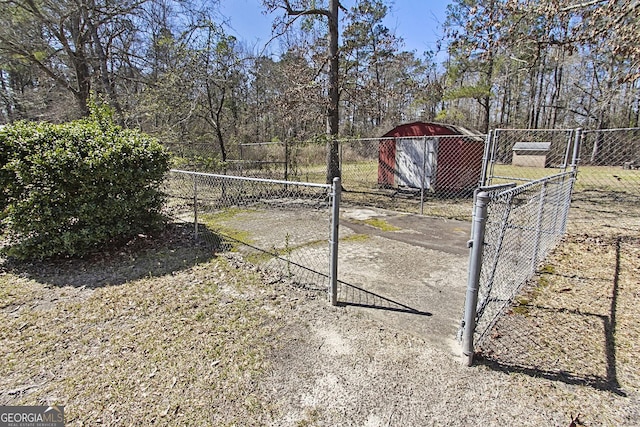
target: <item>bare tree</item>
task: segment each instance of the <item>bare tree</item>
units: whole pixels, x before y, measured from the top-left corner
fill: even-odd
[[[262,0],[270,13],[278,9],[283,9],[289,18],[280,22],[285,31],[296,19],[303,16],[319,16],[326,17],[328,21],[328,100],[326,115],[327,133],[328,138],[327,147],[327,182],[332,182],[333,178],[340,176],[340,169],[338,143],[339,125],[340,116],[339,109],[339,36],[338,28],[340,4],[338,0],[329,0],[328,8],[320,8],[312,7],[316,2],[300,0],[293,3],[288,0]]]
[[[0,53],[32,65],[57,85],[67,90],[74,98],[81,114],[88,114],[87,103],[93,84],[107,95],[110,102],[121,117],[122,110],[117,98],[115,85],[109,63],[107,44],[119,32],[134,31],[126,22],[129,18],[147,0],[126,0],[114,3],[109,1],[79,0],[73,2],[46,0],[38,1],[17,0],[0,2]]]

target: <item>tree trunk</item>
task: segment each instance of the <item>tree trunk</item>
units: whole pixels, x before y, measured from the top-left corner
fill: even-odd
[[[206,86],[209,115],[210,120],[215,132],[221,155],[221,160],[226,163],[227,156],[224,138],[221,127],[221,117],[226,95],[226,90],[223,86],[221,89],[221,100],[215,99],[215,106],[214,103],[214,99],[215,95],[212,93],[210,81],[206,81]]]
[[[108,68],[108,60],[96,26],[93,21],[96,8],[94,0],[90,0],[86,4],[82,4],[83,18],[89,32],[90,39],[93,41],[93,52],[97,59],[100,72],[100,80],[104,90],[108,95],[110,105],[114,108],[120,125],[124,126],[124,114],[116,96],[115,90]]]
[[[329,102],[327,110],[327,133],[328,137],[327,146],[327,183],[331,183],[335,177],[340,177],[339,145],[337,137],[339,132],[339,99],[338,80],[339,66],[338,43],[338,0],[330,0],[329,5],[328,23],[329,31],[329,65],[328,88]]]
[[[0,70],[0,80],[1,88],[3,93],[2,98],[4,102],[7,117],[7,122],[12,123],[14,120],[14,101],[13,97],[12,90],[7,84],[4,70]]]

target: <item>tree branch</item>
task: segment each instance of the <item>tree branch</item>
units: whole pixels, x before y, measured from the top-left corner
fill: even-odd
[[[10,48],[8,51],[23,57],[35,65],[56,82],[60,84],[66,88],[75,95],[77,95],[79,91],[75,88],[64,78],[56,73],[35,57],[32,53],[25,50],[21,48],[14,43],[1,36],[0,37],[0,41]]]
[[[589,1],[582,3],[565,7],[560,9],[559,12],[566,12],[578,9],[580,9],[599,4],[600,3],[605,3],[608,1],[606,0],[591,0],[593,1]]]
[[[284,0],[284,6],[280,6],[287,12],[288,15],[293,16],[319,15],[323,15],[327,17],[331,17],[331,11],[324,9],[316,9],[318,8],[303,10],[294,10],[289,1],[290,0]]]

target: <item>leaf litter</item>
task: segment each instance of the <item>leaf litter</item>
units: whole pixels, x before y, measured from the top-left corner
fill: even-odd
[[[3,263],[0,285],[0,405],[64,405],[67,425],[234,425],[319,426],[342,425],[380,426],[431,425],[549,425],[566,426],[573,420],[583,425],[640,425],[640,379],[638,375],[640,254],[638,237],[570,233],[519,300],[523,307],[504,316],[482,349],[480,364],[466,369],[449,349],[435,348],[420,337],[390,327],[351,307],[331,307],[321,292],[295,287],[249,265],[237,254],[214,254],[192,243],[178,227],[160,240],[147,239],[142,248],[98,259],[54,262],[22,267]]]

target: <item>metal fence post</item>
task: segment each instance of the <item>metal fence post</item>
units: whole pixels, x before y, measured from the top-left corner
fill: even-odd
[[[426,167],[427,159],[427,140],[425,135],[423,138],[423,160],[421,176],[421,191],[420,210],[420,214],[423,215],[424,213],[424,208],[425,182]]]
[[[472,230],[472,238],[469,243],[470,249],[469,270],[464,314],[462,351],[467,367],[472,365],[474,353],[474,335],[476,323],[476,313],[480,276],[482,264],[482,259],[484,247],[484,239],[487,216],[487,209],[489,201],[489,194],[483,191],[477,194],[476,200],[474,208]]]
[[[548,181],[545,180],[542,184],[542,187],[540,193],[540,198],[538,208],[538,215],[536,223],[534,246],[534,253],[532,258],[531,267],[531,275],[535,274],[537,268],[540,249],[542,236],[542,232],[544,209],[546,202]]]
[[[571,169],[575,171],[578,166],[581,144],[582,144],[583,130],[582,128],[578,128],[575,130],[575,134],[573,150],[571,165]]]
[[[197,242],[198,238],[198,221],[197,200],[197,176],[193,174],[193,185],[194,195],[193,199],[194,213],[194,237]]]
[[[339,164],[338,162],[339,167],[340,175],[342,178],[343,166],[344,147],[344,143],[343,139],[338,141],[339,145]]]
[[[500,145],[500,139],[501,129],[494,129],[492,134],[491,141],[489,149],[488,158],[488,168],[487,172],[488,176],[485,180],[484,187],[493,184],[494,171],[494,167],[497,161],[499,161],[498,157],[498,153],[500,150],[499,143]]]
[[[330,246],[330,282],[329,297],[332,305],[337,305],[338,277],[338,253],[339,231],[339,218],[340,210],[341,188],[341,181],[339,177],[335,177],[333,180],[333,184],[332,193],[333,193],[331,226],[332,226]]]
[[[285,138],[284,145],[284,155],[285,159],[284,166],[284,180],[287,181],[289,176],[289,160],[290,162],[289,155],[290,157],[289,148],[289,140]]]
[[[578,171],[580,160],[580,154],[583,143],[584,135],[582,127],[575,130],[575,136],[572,159],[571,166],[571,170],[572,174],[570,180],[570,187],[567,193],[566,191],[567,199],[567,204],[570,208],[574,187],[578,177]],[[562,234],[566,233],[569,209],[568,207],[564,214],[562,226]]]
[[[487,184],[488,170],[490,158],[489,157],[491,142],[492,144],[494,130],[490,130],[485,139],[485,144],[483,152],[482,166],[481,175],[478,186],[480,187],[488,185]]]

